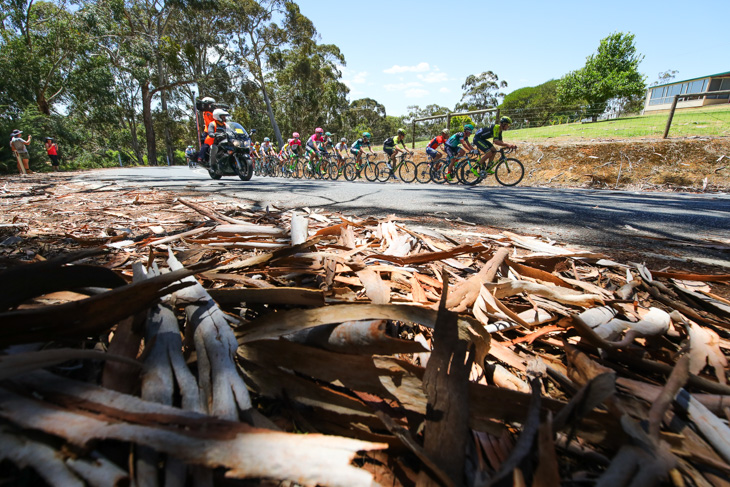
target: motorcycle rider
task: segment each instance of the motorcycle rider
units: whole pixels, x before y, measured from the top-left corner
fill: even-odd
[[[207,147],[210,147],[210,152],[209,161],[211,169],[217,172],[219,171],[217,166],[216,159],[219,141],[224,137],[227,125],[226,123],[229,113],[225,110],[218,108],[213,111],[213,121],[209,124],[205,143],[202,151],[207,152]],[[204,152],[202,157],[206,156]]]
[[[211,97],[204,97],[201,101],[204,108],[203,113],[205,132],[213,120],[213,112],[211,111],[213,108],[213,104],[215,104],[215,100]],[[198,156],[198,162],[202,161],[207,153],[209,146],[205,147],[203,145]]]

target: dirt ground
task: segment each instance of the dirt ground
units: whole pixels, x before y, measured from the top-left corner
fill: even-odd
[[[575,141],[571,140],[552,140],[547,142],[518,144],[518,151],[511,155],[521,160],[525,166],[526,174],[521,186],[565,187],[657,191],[723,192],[730,190],[730,138],[684,138],[667,140],[657,139],[606,140]],[[495,179],[491,178],[482,183],[488,185],[497,185]],[[421,156],[422,151],[417,151],[416,160],[425,159],[425,155]]]

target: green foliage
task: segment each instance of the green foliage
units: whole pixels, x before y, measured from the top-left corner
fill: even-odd
[[[473,120],[470,116],[457,116],[451,118],[451,123],[449,129],[451,134],[458,132],[462,132],[464,125],[468,123],[476,126]]]
[[[643,56],[637,53],[634,43],[634,34],[616,32],[601,40],[600,44],[596,53],[589,56],[584,67],[580,69],[569,73],[560,80],[558,87],[558,97],[561,103],[579,103],[584,101],[590,108],[592,113],[599,113],[605,110],[608,105],[609,100],[617,98],[630,98],[640,96],[645,90],[645,79],[638,71],[638,65],[643,60]],[[597,119],[598,115],[593,115],[593,121]]]

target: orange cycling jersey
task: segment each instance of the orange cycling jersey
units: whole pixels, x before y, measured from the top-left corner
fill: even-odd
[[[444,135],[440,135],[432,139],[432,140],[428,145],[429,148],[435,149],[440,145],[445,143],[447,139]]]

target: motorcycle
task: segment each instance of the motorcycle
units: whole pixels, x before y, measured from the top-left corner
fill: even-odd
[[[249,181],[253,174],[253,163],[250,156],[251,138],[242,125],[235,122],[228,122],[225,132],[217,135],[218,141],[218,145],[214,162],[209,162],[208,167],[209,174],[212,179],[217,180],[223,176],[236,175],[243,181]]]

